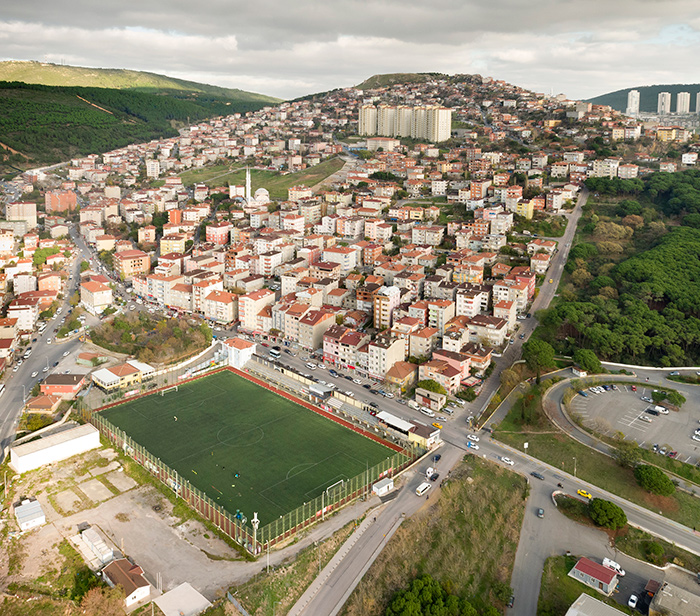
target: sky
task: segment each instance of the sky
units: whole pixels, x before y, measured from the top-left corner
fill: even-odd
[[[109,3],[81,0],[25,0],[4,3],[0,18],[0,60],[33,60],[82,66],[142,70],[205,83],[257,92],[285,99],[356,84],[375,74],[401,72],[477,73],[540,92],[563,93],[576,100],[632,86],[700,82],[700,3],[696,0],[298,0],[258,0],[243,3],[238,0],[121,0]]]

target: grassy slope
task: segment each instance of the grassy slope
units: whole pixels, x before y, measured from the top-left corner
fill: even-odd
[[[383,614],[388,602],[395,593],[421,574],[429,574],[447,586],[452,593],[467,597],[481,614],[486,605],[495,601],[489,594],[494,581],[509,583],[521,527],[527,488],[523,478],[470,455],[452,474],[451,479],[442,489],[436,488],[426,506],[410,519],[404,522],[365,575],[347,602],[342,613],[346,616],[370,616]]]
[[[302,171],[285,175],[281,175],[274,171],[251,169],[251,184],[253,193],[259,188],[266,188],[274,200],[287,200],[287,189],[298,184],[304,184],[310,187],[320,182],[340,169],[344,163],[340,158],[333,158]],[[235,185],[243,185],[245,181],[245,170],[238,162],[231,165],[220,165],[184,172],[181,176],[184,185],[190,185],[203,182],[212,186],[220,186],[229,183]]]
[[[0,63],[0,81],[20,81],[26,83],[56,86],[75,86],[123,89],[167,90],[194,92],[240,101],[256,101],[274,103],[280,100],[260,94],[187,81],[153,73],[123,69],[109,69],[80,67],[32,62],[7,61]]]
[[[381,74],[372,76],[357,86],[358,89],[370,89],[390,86],[395,84],[410,83],[423,83],[431,80],[438,76],[438,73],[394,73],[392,74]]]

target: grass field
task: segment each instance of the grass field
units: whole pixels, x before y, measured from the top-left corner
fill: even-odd
[[[319,495],[324,489],[341,480],[356,476],[393,454],[390,449],[227,371],[179,386],[179,391],[156,394],[128,402],[102,412],[103,416],[231,513],[239,510],[250,520],[256,511],[262,526]]]
[[[275,171],[255,169],[251,169],[251,187],[253,192],[259,188],[266,188],[273,200],[287,200],[287,189],[298,184],[302,184],[311,187],[320,182],[343,167],[344,163],[341,159],[336,157],[299,172],[282,175]],[[228,182],[235,185],[245,185],[245,167],[241,167],[240,162],[230,164],[221,164],[205,168],[186,171],[180,176],[184,185],[191,185],[195,183],[204,183],[214,186],[224,185]]]

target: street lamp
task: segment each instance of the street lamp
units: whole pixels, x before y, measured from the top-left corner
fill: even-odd
[[[23,386],[23,403],[27,402],[26,401],[26,387],[23,383],[22,388]]]
[[[574,463],[574,477],[576,477],[576,457],[573,457]]]

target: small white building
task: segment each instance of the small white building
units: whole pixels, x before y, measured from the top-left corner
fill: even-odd
[[[20,505],[15,507],[14,513],[21,530],[26,531],[36,527],[41,526],[46,523],[46,518],[40,503],[36,500],[25,499]]]
[[[92,552],[102,565],[104,565],[114,560],[114,554],[113,549],[109,547],[105,541],[96,530],[92,528],[88,528],[81,533],[81,537],[84,543],[88,548]]]
[[[56,462],[67,459],[71,457],[100,447],[99,431],[90,424],[85,424],[44,437],[28,443],[10,447],[10,465],[17,473],[23,473]]]
[[[256,344],[241,338],[236,337],[222,341],[222,348],[227,354],[229,366],[239,369],[242,369],[255,353],[256,349]]]
[[[372,491],[379,497],[383,496],[387,494],[394,489],[394,482],[392,478],[385,478],[373,484]]]

